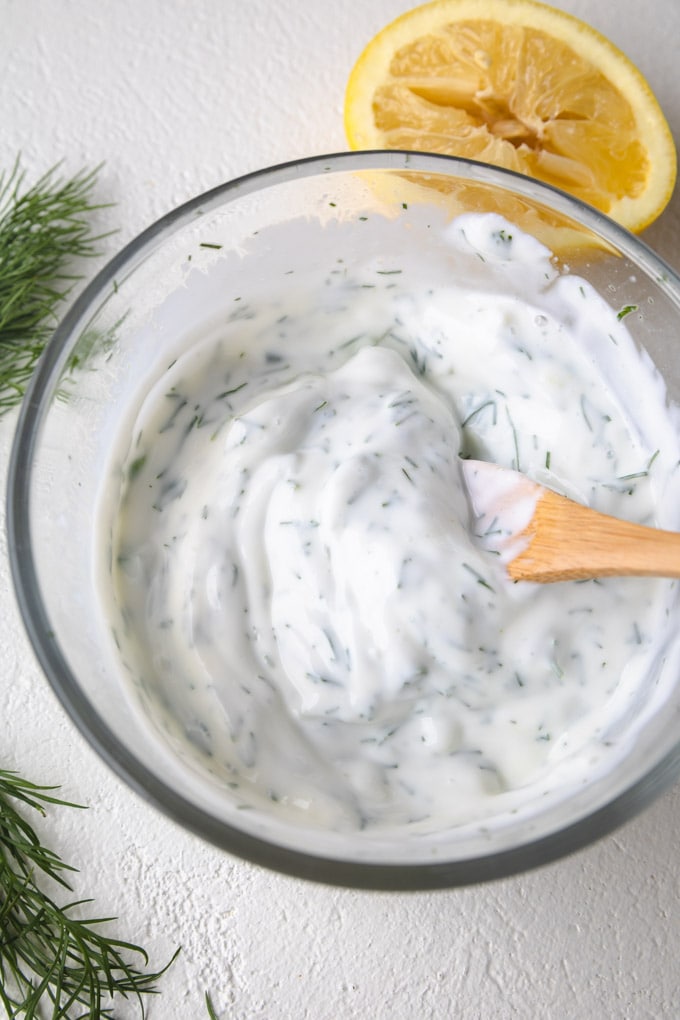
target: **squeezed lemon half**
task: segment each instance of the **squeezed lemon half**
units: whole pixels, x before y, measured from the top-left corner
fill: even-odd
[[[657,218],[671,197],[677,173],[676,149],[667,121],[646,80],[628,58],[597,31],[571,15],[533,0],[436,0],[396,18],[367,45],[350,74],[345,99],[345,127],[349,145],[355,149],[390,148],[425,151],[465,157],[505,167],[554,185],[591,204],[636,233]]]

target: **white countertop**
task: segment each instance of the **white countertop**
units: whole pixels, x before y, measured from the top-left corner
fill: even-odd
[[[680,980],[676,958],[680,929],[680,784],[632,822],[588,850],[534,873],[482,887],[431,894],[375,894],[327,888],[279,876],[229,857],[186,833],[142,802],[101,763],[56,702],[24,638],[8,574],[3,506],[0,516],[0,763],[37,782],[60,783],[65,797],[91,806],[87,813],[56,807],[45,820],[33,819],[45,842],[81,871],[74,878],[76,896],[94,898],[93,915],[118,917],[110,933],[143,943],[157,967],[181,944],[182,955],[161,982],[161,996],[149,1002],[149,1020],[192,1020],[206,1016],[203,995],[208,989],[223,1020],[388,1020],[544,1018],[559,1020],[655,1020],[680,1017]],[[97,196],[116,203],[102,221],[120,231],[106,242],[107,256],[176,204],[236,175],[297,157],[345,149],[341,109],[347,75],[361,48],[383,25],[413,5],[405,0],[137,0],[0,0],[0,168],[10,168],[18,150],[31,180],[62,158],[66,173],[104,161]],[[563,1],[555,4],[591,22],[628,53],[651,82],[680,144],[680,94],[676,51],[680,32],[678,0]],[[680,192],[645,237],[676,269],[680,269]],[[15,415],[0,421],[0,484],[3,490]]]

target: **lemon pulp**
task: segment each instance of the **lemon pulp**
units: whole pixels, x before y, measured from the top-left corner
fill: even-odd
[[[630,61],[605,38],[580,20],[533,0],[435,0],[396,19],[370,42],[354,67],[348,83],[345,106],[345,129],[351,148],[393,148],[434,152],[466,157],[512,169],[568,191],[633,230],[640,230],[658,216],[671,197],[676,175],[676,151],[670,129],[649,85]]]

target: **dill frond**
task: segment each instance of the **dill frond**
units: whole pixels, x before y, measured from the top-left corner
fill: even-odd
[[[11,1018],[66,1020],[88,1018],[95,1020],[114,1020],[113,1002],[117,996],[137,1001],[142,1019],[145,1014],[144,996],[157,993],[156,983],[176,958],[179,948],[165,967],[154,973],[146,971],[149,956],[141,946],[109,936],[101,928],[115,918],[79,918],[73,913],[91,900],[77,900],[61,906],[39,886],[40,874],[68,890],[72,889],[64,875],[76,871],[43,844],[20,810],[28,806],[45,816],[44,804],[81,807],[50,795],[53,787],[36,786],[13,772],[0,770],[0,1001]]]
[[[99,168],[81,172],[67,180],[58,175],[58,165],[50,169],[31,187],[25,187],[25,175],[17,158],[11,171],[0,173],[0,416],[20,402],[36,364],[58,321],[58,308],[82,276],[74,272],[73,261],[99,254],[98,243],[106,234],[92,235],[89,216],[105,205],[92,202],[92,196]]]

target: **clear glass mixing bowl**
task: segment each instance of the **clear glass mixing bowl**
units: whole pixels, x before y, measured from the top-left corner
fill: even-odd
[[[382,836],[359,838],[288,826],[257,812],[238,811],[226,791],[178,758],[151,727],[126,687],[97,584],[101,537],[97,527],[112,442],[126,421],[132,396],[177,338],[196,333],[238,297],[261,294],[274,274],[295,273],[297,279],[320,261],[361,259],[369,252],[428,249],[427,215],[446,220],[463,211],[496,210],[543,239],[572,271],[586,277],[615,309],[635,307],[626,323],[659,368],[672,400],[680,399],[680,279],[643,243],[591,208],[532,180],[480,164],[436,156],[393,151],[341,154],[307,159],[255,173],[212,190],[165,216],[120,252],[84,291],[59,326],[43,357],[21,411],[9,473],[8,528],[12,572],[25,627],[48,680],[74,722],[96,751],[132,788],[179,823],[227,851],[282,872],[331,883],[370,888],[409,889],[451,886],[501,877],[549,861],[597,839],[636,813],[677,776],[680,763],[680,684],[672,685],[659,710],[652,712],[619,764],[560,802],[500,827],[486,825],[454,827],[434,840]]]

